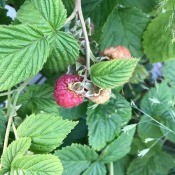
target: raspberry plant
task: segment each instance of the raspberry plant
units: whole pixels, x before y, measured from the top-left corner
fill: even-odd
[[[174,70],[175,64],[175,39],[174,12],[175,4],[174,0],[51,0],[6,0],[0,0],[0,103],[5,103],[0,110],[0,175],[139,175],[173,175],[175,171],[174,155],[175,137],[175,100],[174,96],[175,88]],[[6,4],[13,6],[17,11],[17,16],[13,22],[7,15]],[[30,84],[39,72],[47,79],[43,84]],[[160,70],[155,66],[159,66]]]

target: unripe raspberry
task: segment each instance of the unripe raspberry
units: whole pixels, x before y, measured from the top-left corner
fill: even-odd
[[[54,94],[54,98],[58,105],[65,108],[71,108],[77,106],[83,102],[84,98],[81,94],[77,94],[73,91],[69,89],[69,85],[70,85],[77,82],[81,82],[81,77],[80,77],[77,75],[69,75],[67,74],[62,76],[58,79],[57,80],[55,86]]]
[[[112,47],[104,50],[103,54],[104,56],[108,56],[110,59],[114,59],[127,58],[131,58],[131,54],[129,50],[127,48],[123,46],[119,46],[115,47]]]
[[[111,96],[111,89],[103,89],[105,90],[101,90],[99,95],[95,96],[93,96],[89,99],[92,99],[90,100],[97,104],[103,104],[109,100]]]

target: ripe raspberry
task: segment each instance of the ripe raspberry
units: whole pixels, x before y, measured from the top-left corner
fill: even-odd
[[[69,85],[76,82],[80,82],[81,80],[81,78],[77,75],[69,75],[68,74],[61,76],[56,82],[54,92],[54,98],[58,105],[65,108],[71,108],[77,106],[83,102],[84,98],[82,95],[78,94],[77,94],[73,91],[68,88]]]
[[[109,100],[111,96],[111,89],[103,89],[105,90],[101,90],[100,94],[97,96],[93,96],[90,98],[94,103],[99,104],[103,104]]]
[[[131,54],[129,50],[127,48],[123,46],[119,46],[115,47],[112,47],[104,50],[103,54],[104,56],[108,56],[110,59],[114,59],[127,58],[131,58]]]

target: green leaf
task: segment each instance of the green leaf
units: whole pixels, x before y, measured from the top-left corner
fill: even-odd
[[[175,73],[174,69],[175,65],[175,60],[169,60],[171,61],[167,61],[164,63],[163,70],[163,75],[166,81],[168,81],[168,83],[169,83],[174,86],[175,86]]]
[[[17,18],[22,22],[28,24],[34,25],[38,27],[39,29],[45,33],[49,33],[54,30],[54,31],[58,30],[63,26],[66,19],[66,11],[64,6],[61,0],[51,0],[47,1],[39,0],[27,0],[21,7],[17,14]]]
[[[19,115],[24,117],[27,113],[29,115],[32,113],[39,113],[42,111],[49,113],[57,113],[58,111],[58,107],[55,102],[53,98],[53,88],[50,86],[46,84],[42,85],[34,85],[27,87],[26,92],[20,95],[18,99],[18,105],[22,105],[21,107],[18,111]]]
[[[96,64],[94,64],[91,68],[91,79],[98,87],[105,88],[115,88],[116,86],[120,86],[127,82],[131,76],[139,60],[134,58],[132,59],[118,59],[110,61],[100,62]]]
[[[162,131],[161,130],[161,126],[157,123],[147,116],[142,116],[140,122],[139,120],[138,129],[138,134],[140,138],[141,138],[144,143],[145,139],[150,138],[156,139],[162,137],[163,135]]]
[[[21,156],[30,148],[31,143],[31,139],[27,137],[23,138],[22,138],[12,142],[8,147],[4,153],[3,153],[2,157],[1,162],[3,166],[3,168],[8,169],[10,169],[11,163],[13,162],[14,158]]]
[[[93,148],[94,149],[100,151],[104,146],[105,148],[106,144],[113,140],[120,132],[121,129],[123,125],[127,124],[127,123],[131,118],[131,108],[129,103],[119,94],[117,94],[115,99],[110,100],[107,104],[102,105],[98,105],[95,109],[88,108],[87,117],[87,123],[89,131],[88,133],[89,137],[89,143]]]
[[[130,162],[130,161],[129,157],[125,157],[115,162],[114,163],[114,175],[126,175],[126,171],[128,166]]]
[[[35,28],[27,26],[21,25],[17,25],[15,26],[1,26],[0,29],[0,91],[7,90],[15,85],[16,85],[26,79],[37,74],[42,68],[47,59],[49,52],[49,46],[43,34]]]
[[[131,144],[132,142],[135,131],[135,125],[129,125],[127,126],[132,128],[128,130],[123,132],[119,137],[107,146],[101,155],[101,161],[104,163],[108,163],[119,160],[120,159],[127,155],[129,153]]]
[[[78,43],[76,39],[70,34],[65,33],[61,31],[56,32],[58,33],[51,34],[48,38],[48,42],[50,42],[51,48],[51,52],[45,67],[47,69],[51,72],[56,73],[67,69],[68,66],[73,64],[76,63],[77,60],[79,55],[79,50],[80,48]]]
[[[24,156],[20,158],[16,158],[13,162],[11,166],[11,170],[10,174],[17,175],[25,174],[26,175],[41,175],[39,174],[46,175],[62,175],[63,169],[62,165],[60,161],[56,156],[50,155],[27,155],[29,156]]]
[[[33,152],[42,153],[47,153],[53,151],[56,147],[60,146],[65,138],[75,126],[76,126],[77,122],[73,122],[66,120],[62,120],[62,118],[55,114],[49,114],[43,113],[36,115],[32,114],[31,116],[27,117],[25,121],[18,127],[17,132],[20,138],[21,137],[30,137],[32,140],[32,144],[30,148]]]
[[[104,164],[100,162],[93,162],[88,168],[82,175],[106,175],[107,171],[106,172],[106,168]]]
[[[172,89],[168,86],[166,82],[162,82],[161,84],[156,84],[155,88],[151,88],[148,92],[143,98],[141,102],[141,109],[144,113],[149,115],[153,117],[154,118],[158,118],[160,116],[170,108],[173,104],[173,94]]]
[[[70,16],[74,9],[75,5],[75,4],[74,0],[62,0],[62,1],[65,6],[66,7],[68,16]]]
[[[164,61],[172,59],[175,59],[175,43],[173,42],[172,41],[172,32],[171,27],[168,27],[169,22],[171,15],[172,12],[168,11],[167,12],[159,15],[159,16],[152,20],[143,36],[143,43],[144,51],[147,56],[151,62],[151,63],[156,62]]]
[[[66,108],[59,107],[59,114],[64,118],[62,119],[76,120],[84,116],[87,110],[87,104],[86,102],[79,105],[79,106],[68,109]]]
[[[63,175],[78,175],[80,174],[90,166],[91,162],[97,160],[98,156],[98,154],[93,150],[87,146],[85,144],[84,146],[76,144],[71,145],[73,146],[66,147],[61,150],[56,151],[55,155],[56,155],[60,158],[64,168]]]
[[[137,84],[144,81],[144,79],[146,79],[147,78],[149,74],[144,66],[140,64],[138,64],[135,69],[135,71],[134,71],[132,76],[129,80],[129,82],[134,83],[132,84]]]
[[[5,134],[6,128],[6,121],[4,117],[4,115],[1,109],[0,110],[0,149],[3,145],[3,142]]]
[[[5,0],[0,0],[0,7],[5,7]]]
[[[99,0],[93,1],[95,0],[83,0],[82,3],[83,11],[84,15],[86,18],[90,17],[95,26],[96,31],[97,30],[103,26],[107,19],[109,15],[116,6],[117,4],[117,0]]]
[[[6,25],[11,23],[11,18],[7,16],[7,10],[0,7],[0,24],[6,24]],[[0,5],[1,7],[1,3],[2,3],[0,0]]]
[[[148,13],[152,11],[155,7],[156,6],[158,1],[156,0],[135,0],[129,1],[131,0],[120,0],[120,3],[126,7],[137,7],[137,8],[142,10],[143,12]]]
[[[126,46],[131,52],[133,57],[139,57],[143,55],[142,51],[142,47],[141,38],[144,31],[149,21],[149,18],[138,9],[134,8],[125,8],[118,6],[119,7],[115,8],[109,17],[103,28],[101,37],[100,42],[101,46],[100,47],[101,50],[105,50],[104,49],[112,46],[121,45]]]
[[[168,172],[173,166],[174,168],[174,161],[172,157],[166,153],[161,151],[162,152],[156,152],[150,155],[148,155],[142,158],[137,158],[132,161],[128,169],[127,174],[128,175],[149,175],[162,174],[160,175],[168,174]]]

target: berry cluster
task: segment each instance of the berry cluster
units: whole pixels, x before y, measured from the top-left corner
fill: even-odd
[[[58,105],[65,108],[70,108],[75,107],[84,102],[85,97],[97,104],[103,104],[110,100],[111,94],[111,89],[101,89],[97,87],[95,87],[99,89],[98,93],[88,93],[88,88],[86,88],[86,82],[81,82],[84,80],[80,77],[82,76],[66,74],[56,80],[54,92],[54,98]],[[110,48],[104,50],[103,55],[108,57],[111,61],[111,59],[115,59],[132,58],[131,55],[130,51],[126,48],[122,46],[119,46]],[[78,88],[82,89],[80,90],[75,89],[76,85],[80,85]],[[89,95],[87,97],[87,94],[91,94]],[[93,83],[92,86],[94,86]]]

